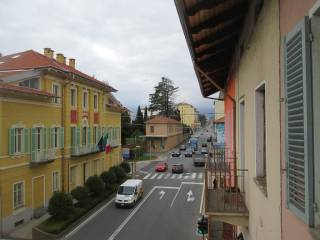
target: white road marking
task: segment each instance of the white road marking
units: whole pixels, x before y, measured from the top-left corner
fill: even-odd
[[[198,179],[202,179],[203,173],[199,173],[198,175]]]
[[[165,194],[165,193],[162,189],[159,193],[160,197],[159,200],[161,200]]]
[[[189,175],[185,175],[184,178],[184,179],[188,179],[189,177]]]
[[[178,187],[174,187],[160,186],[154,186],[151,191],[145,196],[139,204],[139,205],[135,207],[135,208],[130,214],[119,226],[107,240],[114,240],[115,238],[125,226],[130,220],[134,215],[141,207],[144,203],[151,195],[156,189],[175,189],[175,190],[179,189]]]
[[[165,177],[164,179],[168,179],[171,175],[169,172]]]
[[[146,175],[143,179],[147,179],[152,175],[150,173]]]
[[[182,184],[181,182],[179,189],[173,199],[171,203],[170,207],[171,209],[173,205],[175,200],[179,193],[181,189]]]
[[[177,179],[181,179],[182,178],[182,174],[179,174],[177,178]]]
[[[195,200],[195,196],[194,198],[193,193],[191,189],[190,189],[187,194],[187,202],[192,202]]]
[[[202,193],[201,200],[199,213],[201,214],[203,213],[202,209],[203,211],[203,207],[204,195],[204,187],[205,187],[203,184]]]
[[[91,215],[80,224],[76,227],[70,232],[66,235],[65,235],[64,239],[67,239],[77,232],[77,231],[85,225],[95,217],[99,214],[108,206],[112,203],[113,203],[115,198],[113,198],[98,210]]]
[[[177,175],[176,174],[172,174],[171,179],[175,179]]]
[[[157,178],[157,179],[161,179],[164,175],[165,174],[160,174]]]
[[[158,175],[158,173],[154,174],[150,179],[153,179],[157,177]]]

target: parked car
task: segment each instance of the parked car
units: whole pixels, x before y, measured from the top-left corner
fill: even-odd
[[[201,154],[208,154],[208,151],[206,147],[202,147],[201,152]]]
[[[196,155],[193,160],[194,167],[195,166],[205,166],[205,160],[204,156],[200,155]]]
[[[158,172],[165,172],[168,168],[168,167],[167,163],[163,162],[159,163],[155,166],[155,171]]]
[[[184,169],[184,168],[183,164],[173,164],[172,167],[172,173],[183,173]]]
[[[136,203],[142,196],[143,195],[143,191],[142,180],[138,179],[131,179],[126,181],[122,184],[119,187],[117,194],[115,198],[115,205],[118,207],[127,207],[125,206],[133,207]]]
[[[181,155],[180,150],[176,150],[172,152],[171,155],[173,157],[179,157]]]
[[[202,143],[202,147],[205,148],[207,147],[207,143]]]
[[[187,149],[185,153],[184,154],[185,157],[192,157],[193,153],[194,152],[190,149]]]
[[[180,144],[180,150],[184,151],[185,149],[186,151],[186,147],[183,143],[181,146]]]

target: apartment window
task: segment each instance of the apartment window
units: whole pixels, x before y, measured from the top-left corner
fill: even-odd
[[[75,166],[73,167],[71,167],[70,170],[70,183],[71,185],[75,185],[76,183],[76,173],[77,167]]]
[[[153,133],[154,133],[154,126],[150,126],[150,132]]]
[[[58,148],[59,146],[59,128],[57,127],[55,127],[51,129],[52,133],[52,146],[50,147],[54,148]]]
[[[262,186],[265,191],[264,193],[266,194],[266,122],[265,89],[265,85],[264,83],[258,87],[255,91],[255,111],[256,133],[256,144],[255,148],[256,152],[256,177],[257,183]]]
[[[60,91],[60,86],[56,84],[53,84],[52,88],[52,92],[54,96],[53,99],[53,103],[59,103]]]
[[[55,191],[59,191],[60,187],[60,178],[59,173],[60,172],[56,171],[52,173],[52,191],[55,192]]]
[[[88,108],[88,92],[87,91],[83,91],[83,108],[86,109]]]
[[[14,206],[14,208],[15,210],[20,208],[23,207],[24,207],[24,183],[22,182],[17,182],[19,183],[15,183],[13,187]]]
[[[14,143],[14,153],[19,153],[23,152],[23,128],[15,128]]]
[[[94,96],[94,110],[98,110],[98,96],[96,93]]]
[[[39,82],[39,78],[33,78],[31,79],[25,80],[21,82],[18,83],[19,86],[31,88],[37,89],[41,88],[38,86],[40,85]]]
[[[73,107],[76,107],[77,103],[77,98],[76,89],[71,89],[70,95],[71,99],[70,98],[71,102],[71,106]]]
[[[83,127],[82,130],[82,145],[87,145],[88,141],[88,127]]]

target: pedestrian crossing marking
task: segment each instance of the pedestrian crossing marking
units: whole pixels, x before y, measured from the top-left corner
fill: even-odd
[[[157,179],[161,179],[164,175],[165,174],[160,174],[157,178]]]
[[[157,173],[153,175],[150,179],[152,179],[156,178],[158,174]]]
[[[143,179],[148,179],[149,178],[151,174],[147,174]]]
[[[202,179],[203,175],[203,173],[201,172],[195,172],[193,173],[182,174],[168,173],[150,173],[143,177],[144,180],[162,180],[160,179],[167,180],[172,180],[177,179],[181,180],[188,179]]]

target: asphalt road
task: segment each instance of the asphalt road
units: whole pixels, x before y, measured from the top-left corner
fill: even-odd
[[[178,157],[180,158],[172,158],[169,155],[166,160],[169,166],[169,170],[165,173],[154,173],[155,162],[152,162],[142,169],[144,173],[143,182],[144,192],[144,196],[134,208],[130,209],[119,209],[115,207],[113,200],[109,202],[85,221],[64,237],[64,239],[77,240],[85,240],[89,239],[96,240],[110,240],[114,239],[119,240],[136,239],[143,240],[152,239],[157,240],[174,239],[179,240],[198,239],[195,233],[197,220],[200,214],[201,201],[203,184],[203,167],[193,167],[193,162],[192,158]],[[185,170],[185,174],[171,174],[171,165],[178,162],[183,163]]]

